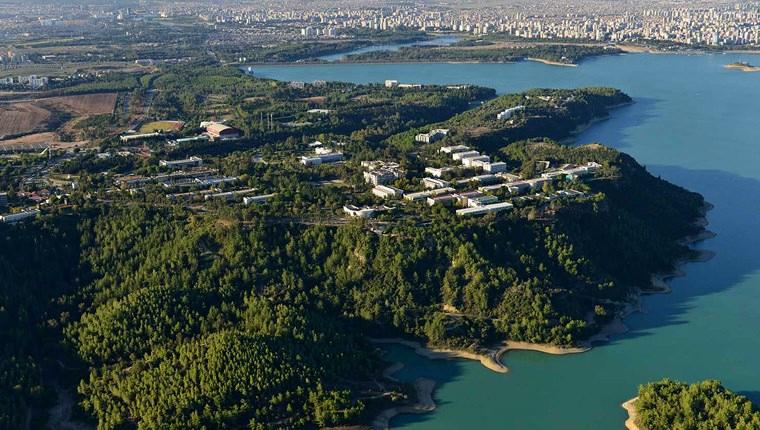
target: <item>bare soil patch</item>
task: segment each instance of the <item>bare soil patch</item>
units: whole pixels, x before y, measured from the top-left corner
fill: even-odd
[[[319,104],[323,104],[327,102],[327,98],[323,96],[316,96],[314,97],[310,97],[298,99],[298,101],[301,101],[309,103]]]
[[[59,126],[61,122],[69,118],[87,115],[109,114],[113,111],[117,97],[116,93],[104,93],[102,94],[93,94],[55,97],[32,100],[26,100],[0,104],[0,139],[38,132],[48,131]]]
[[[53,114],[49,110],[39,106],[37,104],[28,102],[16,103],[8,105],[0,105],[0,139],[3,136],[11,136],[34,131],[43,128],[51,118]]]

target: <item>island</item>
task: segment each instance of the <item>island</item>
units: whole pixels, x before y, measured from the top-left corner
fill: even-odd
[[[9,104],[7,109],[52,108],[50,98],[111,94],[103,111],[75,110],[56,98],[63,124],[39,122],[17,132],[22,138],[49,132],[63,138],[60,145],[0,160],[0,184],[13,190],[5,196],[9,210],[0,223],[0,337],[8,347],[0,355],[0,410],[0,428],[22,428],[30,413],[43,423],[49,412],[101,428],[311,428],[380,423],[397,413],[432,411],[433,381],[396,382],[381,346],[399,341],[433,358],[475,358],[499,373],[507,371],[501,356],[514,348],[557,353],[581,353],[626,315],[642,293],[659,291],[651,275],[671,272],[680,262],[700,257],[687,242],[703,233],[704,197],[655,177],[631,157],[601,144],[569,145],[574,134],[633,100],[615,88],[537,89],[498,96],[493,89],[464,84],[438,85],[391,81],[364,85],[336,82],[283,82],[249,76],[237,68],[203,61],[71,81]],[[35,189],[20,189],[18,178],[34,178]]]
[[[628,430],[667,430],[676,429],[690,430],[709,429],[746,430],[760,428],[760,411],[750,400],[743,396],[733,393],[722,386],[719,381],[711,380],[687,384],[666,379],[661,381],[647,384],[640,387],[638,396],[622,405],[629,412],[629,418],[625,423]]]
[[[755,72],[760,71],[760,66],[754,66],[747,62],[737,62],[731,63],[723,66],[728,69],[737,70],[745,72]]]

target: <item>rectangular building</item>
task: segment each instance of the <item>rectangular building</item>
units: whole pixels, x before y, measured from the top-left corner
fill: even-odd
[[[482,162],[488,162],[490,161],[490,157],[486,155],[477,155],[479,156],[470,157],[466,157],[461,160],[463,166],[470,168],[473,167],[478,167],[475,163]]]
[[[519,105],[521,106],[516,106],[505,110],[497,114],[497,120],[505,120],[509,119],[513,117],[515,113],[519,112],[525,109],[525,106]]]
[[[437,189],[449,187],[450,183],[446,181],[440,179],[432,178],[423,178],[422,181],[424,188],[429,189]]]
[[[491,213],[497,213],[503,211],[510,210],[515,206],[511,203],[507,202],[501,202],[488,205],[481,206],[475,207],[470,207],[462,209],[457,210],[456,213],[459,216],[470,216],[483,215]]]
[[[450,187],[446,187],[448,188],[444,188],[427,191],[413,193],[405,194],[404,199],[411,201],[417,201],[427,199],[428,197],[440,195],[453,192],[456,190]]]
[[[204,161],[200,158],[194,156],[189,158],[181,160],[175,160],[171,161],[165,160],[160,160],[158,164],[162,167],[166,167],[172,169],[179,169],[193,167],[202,167]]]
[[[481,166],[484,172],[493,173],[499,173],[504,172],[508,169],[506,163],[502,162],[492,162],[488,163],[483,163]]]
[[[448,154],[452,154],[458,152],[464,152],[470,150],[470,147],[463,145],[455,145],[453,146],[445,146],[439,149],[439,152]]]
[[[152,133],[136,134],[132,134],[120,136],[121,143],[126,143],[135,141],[148,140],[163,136],[157,132]]]
[[[276,193],[272,193],[270,194],[262,195],[246,197],[243,198],[243,202],[245,205],[256,204],[262,204],[267,203],[270,199],[276,195]]]
[[[444,167],[438,168],[430,167],[426,167],[425,169],[425,173],[429,174],[434,177],[439,178],[440,178],[445,174],[451,172],[453,172],[457,169],[453,167]]]
[[[344,157],[342,153],[338,152],[331,152],[331,153],[319,155],[311,156],[305,156],[301,157],[300,161],[302,165],[309,166],[318,166],[322,164],[333,163],[343,161]]]
[[[34,209],[32,210],[27,210],[22,212],[11,214],[0,215],[0,221],[4,223],[15,223],[24,220],[28,219],[33,218],[40,214],[40,210]]]
[[[482,155],[477,151],[471,150],[472,151],[468,151],[452,153],[452,159],[456,161],[459,161],[465,158],[469,158],[478,156]]]
[[[380,198],[386,199],[390,199],[399,198],[403,196],[404,192],[403,190],[393,187],[382,185],[376,185],[372,190],[372,194]]]

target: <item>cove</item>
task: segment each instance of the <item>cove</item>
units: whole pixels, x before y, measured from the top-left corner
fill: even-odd
[[[522,430],[543,429],[591,430],[598,429],[623,429],[626,415],[619,405],[634,395],[639,384],[666,377],[692,382],[708,378],[720,379],[727,387],[760,402],[760,335],[760,174],[760,75],[724,69],[722,65],[737,61],[758,62],[755,55],[665,55],[637,54],[595,58],[574,69],[533,63],[501,64],[342,64],[254,67],[254,75],[285,80],[336,80],[367,83],[394,79],[404,82],[435,83],[470,83],[492,87],[503,93],[541,87],[613,86],[627,92],[637,103],[617,110],[608,120],[596,124],[576,138],[579,143],[600,142],[629,153],[653,173],[702,194],[716,207],[708,214],[709,228],[719,235],[696,246],[717,252],[711,261],[682,266],[685,276],[671,281],[672,294],[644,297],[643,311],[626,319],[630,331],[594,348],[588,353],[558,357],[528,352],[511,352],[503,358],[511,372],[498,375],[471,361],[429,361],[402,347],[391,347],[387,359],[407,363],[396,376],[407,381],[423,375],[439,381],[435,396],[439,408],[431,414],[399,417],[392,422],[394,428],[419,430],[426,429],[498,428]]]

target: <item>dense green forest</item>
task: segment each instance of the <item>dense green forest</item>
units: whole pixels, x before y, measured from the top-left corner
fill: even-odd
[[[696,383],[691,385],[666,379],[661,381],[640,386],[638,399],[634,405],[638,414],[638,424],[647,430],[751,430],[760,428],[760,411],[751,401],[724,388],[718,381],[710,380]]]
[[[7,403],[3,422],[18,422],[22,404],[44,401],[41,352],[60,349],[67,367],[90,369],[78,386],[84,412],[96,417],[101,428],[117,428],[128,423],[139,428],[238,428],[296,428],[359,421],[372,391],[362,384],[380,369],[378,358],[362,335],[404,335],[456,347],[486,346],[502,338],[570,345],[587,337],[607,321],[637,287],[646,287],[649,273],[669,269],[672,261],[689,253],[673,241],[681,234],[693,231],[688,222],[699,215],[702,198],[649,175],[629,157],[603,147],[570,148],[544,142],[516,143],[513,158],[534,161],[531,151],[558,162],[593,158],[621,177],[597,182],[595,199],[562,208],[554,219],[530,221],[517,214],[501,218],[461,219],[446,211],[435,212],[431,223],[400,222],[380,236],[356,222],[337,227],[271,222],[255,208],[229,208],[219,213],[194,214],[180,207],[84,206],[73,212],[14,227],[0,226],[2,238],[15,245],[2,247],[3,336],[9,346],[3,361]],[[458,313],[443,312],[443,304],[456,308]]]
[[[351,55],[342,61],[349,62],[480,62],[515,62],[532,58],[565,64],[577,64],[588,58],[603,55],[611,55],[621,53],[619,49],[594,46],[570,45],[544,45],[499,47],[495,46],[460,46],[449,47],[428,47],[424,46],[404,47],[396,51],[377,51]]]
[[[95,423],[101,429],[296,429],[367,423],[377,410],[403,398],[409,387],[382,380],[383,359],[367,337],[404,337],[439,346],[480,350],[506,339],[577,346],[611,320],[639,290],[649,288],[651,273],[666,271],[692,252],[677,240],[700,229],[692,223],[703,214],[703,198],[651,175],[629,156],[601,145],[567,146],[554,142],[631,98],[615,89],[536,90],[493,98],[494,90],[473,86],[403,88],[318,82],[297,89],[286,83],[250,77],[236,69],[195,65],[134,77],[134,100],[153,95],[152,113],[158,118],[187,120],[183,134],[196,134],[199,120],[222,117],[245,131],[247,140],[223,145],[154,148],[152,156],[99,157],[95,152],[74,157],[58,165],[56,173],[77,175],[77,187],[63,204],[31,222],[0,226],[0,428],[19,428],[30,415],[38,428],[63,387],[77,393],[75,418]],[[586,182],[560,178],[544,190],[580,189],[583,198],[517,205],[510,213],[474,218],[461,218],[445,207],[409,203],[375,221],[346,220],[341,211],[346,202],[376,204],[362,176],[360,160],[397,160],[408,176],[399,180],[406,190],[416,188],[427,161],[441,163],[440,145],[465,143],[506,162],[510,170],[534,178],[537,164],[600,163],[598,174]],[[221,201],[195,206],[169,201],[161,184],[132,193],[113,187],[112,173],[151,174],[159,172],[157,158],[203,154],[204,163],[262,192],[277,193],[266,205],[239,205]],[[299,164],[296,157],[312,139],[342,142],[348,161],[315,169]],[[414,134],[436,127],[451,129],[443,143],[413,144]],[[30,162],[23,158],[0,164],[4,185]],[[496,120],[497,113],[520,104],[526,108],[507,120]],[[317,107],[330,112],[317,118],[305,111]],[[84,125],[96,127],[108,118],[95,116]],[[114,138],[108,138],[102,148],[119,148]],[[311,123],[295,129],[286,123]],[[276,124],[261,120],[268,112]]]

